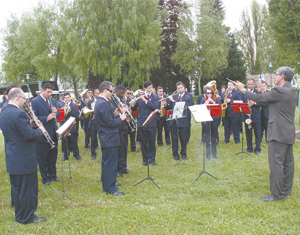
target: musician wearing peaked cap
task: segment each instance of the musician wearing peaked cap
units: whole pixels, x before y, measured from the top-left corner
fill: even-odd
[[[105,81],[100,84],[99,89],[100,93],[97,99],[94,112],[95,114],[95,119],[102,152],[102,171],[101,178],[103,191],[109,194],[116,196],[124,195],[124,193],[118,191],[116,187],[117,179],[118,155],[118,151],[120,144],[119,130],[118,128],[123,122],[126,118],[125,114],[120,115],[118,114],[115,116],[112,108],[110,99],[113,93],[113,87],[112,83],[108,81]]]
[[[270,171],[270,187],[271,195],[259,199],[268,202],[275,200],[279,200],[291,195],[294,175],[294,163],[293,146],[295,139],[295,128],[294,124],[295,114],[295,110],[298,100],[298,93],[296,89],[292,87],[291,82],[294,74],[292,69],[288,67],[281,67],[276,71],[275,82],[276,86],[269,92],[261,94],[258,94],[247,91],[242,83],[238,82],[237,84],[240,90],[244,93],[246,98],[257,102],[268,103],[269,107],[269,120],[267,137],[268,145],[268,156]],[[258,92],[260,92],[260,85],[258,82]]]
[[[59,111],[58,113],[56,102],[51,96],[53,88],[50,83],[46,83],[42,85],[42,89],[40,95],[34,98],[31,102],[32,108],[36,116],[42,123],[49,134],[51,138],[55,143],[55,147],[51,149],[49,145],[44,137],[39,138],[36,142],[37,152],[37,156],[39,163],[39,168],[42,179],[43,184],[48,185],[52,183],[49,181],[56,181],[54,182],[62,181],[57,177],[56,170],[56,166],[58,150],[58,136],[56,132],[57,129],[56,120],[59,116]]]
[[[45,218],[39,218],[34,214],[36,210],[38,202],[38,183],[37,170],[36,147],[35,140],[42,137],[45,130],[42,126],[37,130],[33,129],[30,124],[29,119],[25,112],[20,109],[23,105],[26,99],[24,92],[19,88],[12,88],[8,95],[9,101],[6,108],[2,113],[0,119],[0,127],[1,127],[5,142],[6,166],[8,172],[10,176],[10,181],[12,189],[12,201],[14,202],[13,206],[15,207],[15,217],[16,221],[22,224],[26,224],[36,222],[41,222],[45,221]]]

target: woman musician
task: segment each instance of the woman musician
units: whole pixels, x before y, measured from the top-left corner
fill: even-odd
[[[220,123],[220,117],[212,117],[213,121],[211,122],[203,122],[202,125],[203,138],[203,142],[206,143],[206,155],[207,159],[210,159],[211,154],[213,158],[217,158],[217,152],[216,145],[218,134],[218,127]],[[201,99],[199,104],[217,104],[221,105],[221,101],[216,97],[214,88],[212,87],[206,86],[204,89],[204,97]],[[211,152],[211,148],[212,150],[212,155]]]

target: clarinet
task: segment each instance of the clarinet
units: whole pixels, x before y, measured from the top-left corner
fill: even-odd
[[[38,127],[44,127],[41,121],[35,116],[34,112],[29,104],[29,103],[30,102],[26,101],[23,106],[24,110],[27,114],[32,121],[33,119],[34,124]],[[45,138],[49,144],[51,149],[53,149],[55,146],[55,144],[51,138],[48,132],[47,131],[43,133],[43,134]]]
[[[127,112],[126,110],[125,114],[129,115],[127,116],[129,117],[125,119],[125,120],[129,128],[130,133],[131,132],[135,131],[136,127],[135,128],[136,122],[128,110]],[[117,108],[118,108],[119,112],[123,114],[123,113],[120,106],[124,107],[123,106],[123,104],[119,98],[120,97],[117,97],[114,93],[111,98],[111,99]]]

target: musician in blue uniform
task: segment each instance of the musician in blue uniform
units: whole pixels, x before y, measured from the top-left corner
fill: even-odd
[[[167,120],[167,115],[164,115],[164,111],[165,113],[164,109],[162,110],[163,114],[161,118],[161,113],[157,114],[157,144],[159,147],[163,146],[163,141],[162,134],[164,128],[165,138],[165,142],[167,146],[171,145],[170,141],[170,137],[169,124],[166,120]],[[157,88],[157,92],[159,99],[160,100],[168,98],[166,97],[168,96],[164,94],[164,90],[162,86],[158,86]],[[158,104],[158,109],[161,109],[163,104],[162,103],[161,105],[162,101],[159,101]]]
[[[206,144],[206,155],[207,159],[211,159],[211,156],[216,159],[217,157],[217,151],[216,144],[217,146],[218,127],[220,123],[220,117],[218,117],[212,116],[213,121],[211,122],[203,122],[202,125],[203,139]],[[216,104],[221,105],[221,104],[220,100],[216,97],[214,88],[212,87],[206,86],[204,89],[204,94],[203,99],[196,103],[199,104]],[[212,149],[212,152],[209,150]]]
[[[60,96],[60,100],[57,101],[57,108],[60,109],[65,105],[64,96],[64,94],[61,94]]]
[[[96,150],[98,146],[97,130],[96,125],[95,116],[93,111],[90,115],[90,124],[89,124],[91,140],[91,156],[92,160],[95,160],[97,156]],[[93,105],[96,101],[99,95],[100,94],[99,89],[95,89],[93,95],[94,93],[94,97],[93,97],[88,101],[87,106],[89,109],[93,110],[92,103]]]
[[[263,102],[264,106],[261,106],[261,136],[263,140],[263,135],[265,135],[265,141],[267,141],[267,133],[269,118],[269,110],[268,103],[264,103]],[[261,81],[261,92],[263,93],[270,92],[267,89],[267,83],[265,81]]]
[[[231,82],[229,80],[228,84],[227,99],[223,102],[227,103],[227,108],[225,112],[225,116],[223,119],[223,123],[225,131],[225,138],[224,142],[225,144],[229,143],[231,130],[233,130],[234,140],[236,144],[240,143],[240,131],[239,126],[240,120],[240,116],[239,114],[234,112],[232,107],[231,104],[235,101],[242,101],[242,96],[240,91],[235,90],[235,85]],[[226,95],[225,93],[224,97],[224,99]]]
[[[59,113],[57,109],[56,102],[51,96],[53,88],[50,83],[46,83],[42,85],[42,89],[40,95],[31,100],[32,109],[37,117],[42,123],[49,134],[49,135],[54,142],[55,143],[55,147],[51,149],[49,144],[44,137],[37,139],[36,144],[37,152],[37,156],[39,163],[39,168],[42,179],[43,184],[48,185],[52,183],[49,181],[56,181],[54,182],[62,181],[57,177],[56,170],[56,166],[58,150],[58,136],[56,132],[57,129],[56,120],[59,116]]]
[[[130,146],[131,152],[136,152],[136,133],[137,133],[136,129],[132,132],[128,132],[130,139]],[[126,103],[128,107],[130,112],[131,112],[131,109],[130,102],[133,98],[132,99],[133,92],[131,88],[130,87],[126,87],[125,91],[125,95]],[[134,117],[135,119],[136,121],[136,117]]]
[[[188,107],[195,104],[194,103],[193,99],[190,94],[186,94],[185,89],[185,85],[181,82],[177,82],[176,85],[178,93],[175,95],[170,97],[167,101],[166,109],[170,110],[171,109],[173,110],[176,103],[177,102],[185,102],[183,116],[185,117],[174,120],[174,119],[169,121],[169,125],[171,133],[172,145],[172,149],[174,160],[179,160],[178,148],[178,135],[180,140],[181,148],[180,153],[183,160],[187,160],[187,137],[190,125],[191,117],[191,113]]]
[[[85,137],[85,151],[86,151],[91,147],[89,146],[90,140],[90,129],[91,119],[90,115],[86,117],[84,115],[83,118],[84,127]],[[87,92],[87,95],[91,98],[89,99],[86,97],[81,97],[82,101],[80,105],[80,110],[86,106],[88,102],[93,96],[93,91],[90,87]]]
[[[139,129],[141,146],[142,151],[143,161],[142,166],[146,166],[149,164],[156,166],[157,164],[155,160],[156,154],[156,148],[155,144],[156,134],[156,118],[154,117],[147,125],[143,126],[143,124],[146,120],[152,111],[158,108],[158,96],[152,93],[153,89],[152,81],[145,81],[144,84],[145,93],[138,98],[133,104],[132,110],[139,108],[138,122],[137,125]]]
[[[42,126],[37,130],[32,129],[29,119],[25,112],[20,109],[23,105],[26,99],[24,92],[19,88],[12,88],[9,93],[8,97],[9,101],[6,108],[2,113],[0,119],[0,126],[4,135],[5,145],[6,163],[7,171],[10,176],[10,181],[12,189],[12,201],[14,202],[15,212],[15,220],[22,224],[41,222],[47,220],[43,217],[38,217],[34,214],[38,204],[38,181],[37,170],[36,147],[35,141],[39,138],[44,138],[42,134],[46,131]]]
[[[115,196],[124,195],[124,193],[118,191],[116,187],[117,179],[118,154],[118,150],[120,145],[119,128],[118,128],[126,118],[126,114],[114,114],[114,110],[112,108],[110,99],[113,93],[113,85],[110,81],[105,81],[100,84],[99,88],[100,94],[97,100],[94,111],[96,124],[101,147],[102,155],[102,172],[101,176],[102,184],[103,191],[107,193]]]
[[[9,92],[12,88],[17,88],[15,87],[20,88],[21,88],[20,84],[12,82],[13,83],[11,83],[6,87],[6,91],[5,91],[8,96]],[[1,108],[1,113],[3,112],[6,107],[8,103],[8,99],[6,99],[2,105]]]
[[[82,159],[80,155],[79,156],[78,139],[79,119],[79,110],[77,104],[76,104],[71,101],[71,97],[70,93],[65,93],[64,96],[65,101],[68,106],[67,108],[69,113],[65,116],[65,120],[62,122],[62,126],[70,117],[74,117],[76,121],[76,125],[75,126],[70,133],[71,135],[66,138],[62,138],[63,151],[64,149],[64,155],[63,160],[67,160],[68,158],[68,152],[69,150],[69,153],[71,148],[73,152],[73,156],[74,156],[76,160],[81,161]]]

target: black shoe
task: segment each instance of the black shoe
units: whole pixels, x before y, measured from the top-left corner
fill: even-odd
[[[154,161],[155,162],[150,162],[151,165],[155,166],[159,165]]]
[[[123,174],[134,173],[132,172],[127,169],[126,169],[122,172]]]
[[[166,143],[167,146],[170,146],[172,144],[170,143]]]
[[[136,152],[136,149],[131,149],[131,152]]]
[[[261,153],[261,151],[255,151],[256,156],[257,155]]]
[[[45,222],[46,220],[46,218],[44,217],[38,217],[36,215],[32,222],[33,223]]]
[[[115,186],[121,186],[121,183],[120,183],[117,181],[116,180]]]
[[[249,150],[247,149],[248,154],[249,153],[253,153],[253,150]]]
[[[78,157],[75,157],[77,161],[82,161],[82,160],[81,156],[76,156]]]
[[[228,144],[230,142],[228,141],[224,141],[223,144]]]
[[[143,161],[142,166],[147,166],[148,164],[148,162],[144,162]]]
[[[260,197],[259,199],[264,201],[267,202],[276,201],[276,199],[275,199],[270,195],[271,196],[264,197]]]
[[[174,159],[175,161],[180,160],[179,157],[180,156],[174,156]]]
[[[107,196],[109,194],[115,196],[120,196],[125,194],[126,193],[122,192],[117,191],[113,193],[109,192],[106,192]]]
[[[239,140],[234,142],[237,144],[241,143],[240,142]]]
[[[117,177],[124,177],[122,173],[117,173]]]
[[[63,160],[64,161],[68,160],[68,157],[65,157],[64,155]]]
[[[158,144],[158,147],[162,147],[164,145],[162,144]]]
[[[46,182],[42,184],[49,186],[51,185],[51,182]]]
[[[96,159],[96,155],[92,155],[91,157],[93,161],[94,160]]]
[[[57,177],[53,178],[50,180],[56,182],[61,182],[62,180]]]
[[[185,155],[181,155],[182,160],[187,160],[187,156]]]

